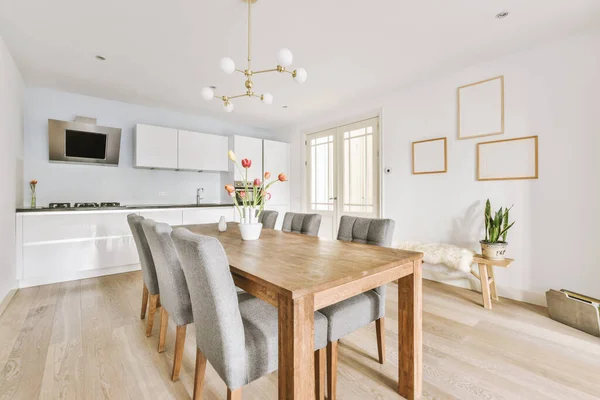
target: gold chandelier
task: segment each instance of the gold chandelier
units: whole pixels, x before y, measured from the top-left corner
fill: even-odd
[[[246,90],[245,93],[233,96],[215,96],[214,89],[207,87],[203,88],[201,92],[202,97],[207,101],[209,101],[216,97],[222,100],[225,111],[232,112],[234,107],[231,101],[232,99],[244,97],[254,97],[259,98],[265,104],[270,105],[273,101],[273,96],[269,93],[257,94],[252,91],[254,85],[252,79],[254,75],[271,72],[288,73],[299,83],[304,83],[307,78],[307,71],[303,68],[291,70],[286,69],[293,63],[293,54],[289,49],[285,48],[281,49],[278,54],[278,64],[276,68],[256,71],[251,70],[251,7],[252,3],[256,3],[257,0],[242,0],[248,4],[248,46],[247,69],[243,70],[237,69],[233,60],[228,57],[221,59],[220,63],[220,67],[223,72],[230,74],[236,72],[244,74],[246,78],[245,85]]]

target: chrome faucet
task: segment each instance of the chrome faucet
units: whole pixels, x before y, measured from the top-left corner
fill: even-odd
[[[197,190],[197,194],[196,199],[197,201],[197,205],[199,205],[201,204],[201,200],[204,199],[204,188],[198,188]]]

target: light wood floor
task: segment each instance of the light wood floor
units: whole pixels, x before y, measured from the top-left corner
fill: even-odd
[[[194,328],[189,328],[180,382],[170,382],[175,327],[170,324],[165,353],[157,354],[158,320],[151,338],[144,337],[145,322],[139,319],[141,295],[141,274],[137,272],[19,290],[0,320],[0,399],[189,399],[192,392],[195,350]],[[550,320],[544,308],[503,299],[491,312],[480,307],[481,297],[478,293],[425,280],[424,290],[424,397],[430,399],[600,399],[600,340]],[[397,293],[394,285],[388,292],[386,331],[387,363],[380,366],[376,361],[377,351],[374,325],[356,332],[340,341],[338,399],[399,399],[394,390],[397,377]],[[277,377],[275,373],[244,387],[244,399],[277,399]],[[226,394],[225,385],[209,366],[204,394],[205,399],[224,399]]]

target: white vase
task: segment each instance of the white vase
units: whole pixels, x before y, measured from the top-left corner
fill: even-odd
[[[243,210],[243,218],[241,222],[242,223],[246,223],[251,224],[256,223],[258,222],[256,216],[256,209],[253,207],[244,207]]]
[[[221,232],[225,232],[227,229],[227,224],[226,220],[224,216],[221,216],[218,225],[218,230]]]
[[[239,227],[242,239],[246,241],[256,240],[260,237],[262,229],[262,223],[239,223]]]

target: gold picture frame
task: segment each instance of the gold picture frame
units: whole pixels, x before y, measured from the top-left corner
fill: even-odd
[[[476,161],[477,181],[483,181],[506,180],[526,180],[539,178],[539,161],[538,136],[529,136],[523,137],[477,143]],[[492,164],[494,161],[498,165],[502,164],[514,170],[521,168],[532,171],[531,173],[511,172],[504,173],[488,172],[487,170],[493,170],[493,166],[489,167],[487,162],[482,169],[482,161],[486,156],[483,146],[495,146],[494,151],[488,151],[488,156],[497,158],[489,163]],[[505,156],[502,152],[511,152],[514,156],[516,152],[516,159]],[[533,146],[528,149],[525,147],[520,148],[514,146],[519,144],[525,146]],[[517,143],[515,142],[531,142],[529,143]],[[521,166],[517,165],[520,161]]]
[[[462,86],[457,89],[457,120],[458,122],[457,129],[458,140],[462,140],[504,134],[505,128],[505,101],[504,88],[505,84],[503,75],[499,76]],[[495,81],[498,81],[499,87],[494,86]],[[492,114],[495,118],[488,118]],[[495,110],[498,105],[500,110]],[[480,120],[485,117],[485,121]],[[473,115],[477,117],[469,117]],[[495,119],[499,117],[499,121]],[[474,133],[469,131],[477,131]]]
[[[427,174],[447,173],[447,137],[441,137],[441,138],[437,138],[413,142],[412,145],[412,171],[414,175]],[[418,156],[418,149],[419,145],[435,145],[434,141],[435,142],[439,141],[443,141],[443,169],[437,169],[436,170],[437,166],[432,167],[431,169],[425,168],[421,166],[417,167],[416,159]],[[435,152],[441,151],[441,149],[428,146],[429,148],[424,151]],[[434,165],[437,161],[433,161]]]

